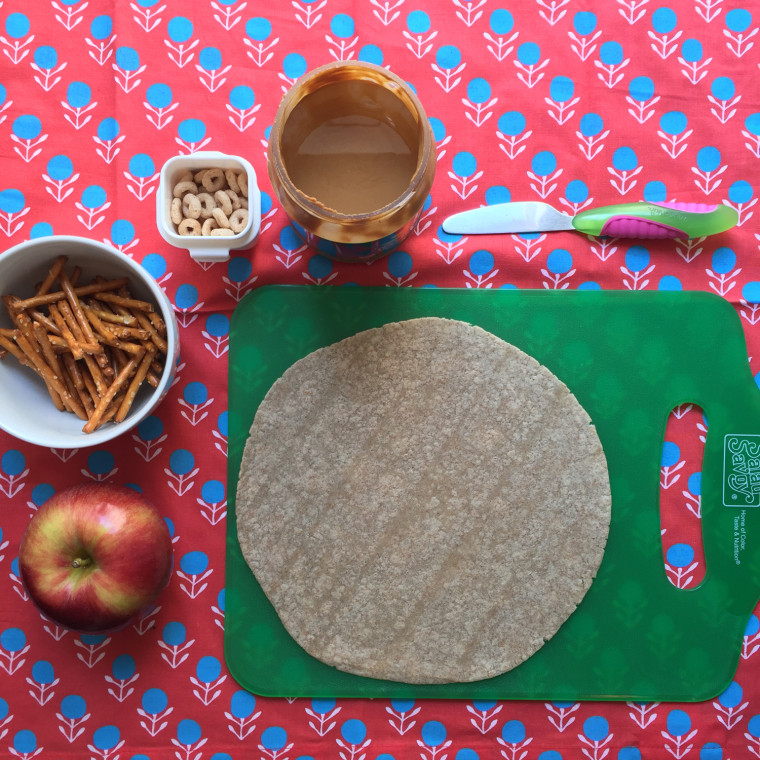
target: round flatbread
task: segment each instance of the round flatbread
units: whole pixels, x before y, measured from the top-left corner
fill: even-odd
[[[611,502],[606,461],[597,433],[584,409],[556,376],[522,351],[478,327],[456,320],[421,318],[372,329],[316,351],[295,363],[274,383],[256,413],[243,454],[237,493],[237,529],[243,555],[288,632],[309,654],[336,668],[363,676],[412,683],[465,682],[493,677],[522,663],[552,637],[584,597],[600,565],[608,533]]]

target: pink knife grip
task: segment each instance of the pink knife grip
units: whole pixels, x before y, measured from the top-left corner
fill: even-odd
[[[627,216],[615,216],[606,221],[601,231],[600,235],[645,239],[687,238],[688,236],[683,230],[667,225],[640,218]]]
[[[716,205],[688,202],[677,202],[660,202],[652,204],[659,206],[692,213],[708,213],[713,211],[718,207]]]

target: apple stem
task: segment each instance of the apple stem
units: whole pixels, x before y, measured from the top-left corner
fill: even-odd
[[[71,564],[73,568],[86,567],[91,564],[91,560],[88,556],[84,558],[78,558],[73,560]]]

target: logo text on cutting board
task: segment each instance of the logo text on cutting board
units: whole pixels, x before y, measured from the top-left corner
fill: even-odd
[[[760,435],[727,434],[724,440],[723,501],[724,506],[746,508],[760,506]]]

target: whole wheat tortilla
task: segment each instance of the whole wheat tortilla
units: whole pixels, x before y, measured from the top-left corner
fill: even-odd
[[[478,327],[454,320],[421,318],[372,329],[316,351],[291,366],[271,388],[257,411],[243,455],[237,494],[237,528],[243,555],[288,632],[309,654],[336,668],[364,676],[411,683],[465,682],[493,677],[522,663],[551,638],[584,597],[600,565],[609,528],[611,502],[605,454],[587,414],[559,378],[522,351]]]

